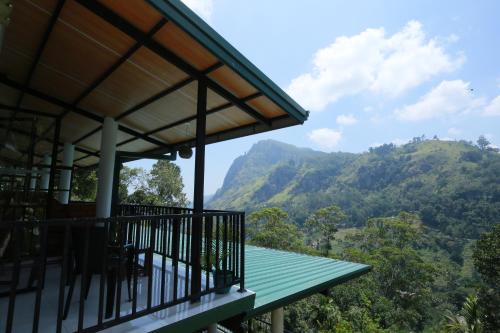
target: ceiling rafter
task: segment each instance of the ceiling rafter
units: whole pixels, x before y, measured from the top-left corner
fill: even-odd
[[[238,107],[258,121],[268,126],[271,126],[271,121],[241,100],[202,72],[198,70],[184,60],[173,52],[154,40],[150,39],[145,42],[145,46],[158,55],[197,80],[206,80],[208,87],[221,96]],[[90,11],[132,38],[136,40],[141,40],[145,34],[106,6],[94,0],[75,0]]]
[[[53,118],[57,118],[58,116],[59,115],[49,113],[47,112],[37,110],[24,108],[19,108],[14,106],[10,106],[0,103],[0,109],[6,110],[13,111],[17,110],[20,113],[25,113],[38,116],[48,117]]]
[[[4,75],[5,76],[0,76],[0,82],[10,87],[18,90],[22,90],[29,94],[39,98],[56,105],[66,108],[72,109],[75,113],[100,123],[103,123],[104,117],[101,116],[79,107],[73,106],[68,103],[63,101],[59,99],[29,87],[24,87],[20,84],[8,78]],[[123,125],[118,125],[118,129],[123,132],[128,134],[139,138],[145,141],[152,143],[157,146],[164,147],[168,146],[167,144]]]
[[[196,114],[182,119],[172,123],[165,125],[145,133],[147,135],[151,135],[171,128],[187,123],[196,119]],[[211,109],[206,112],[207,116],[224,110],[234,105],[231,103],[225,103],[225,104],[215,107]],[[262,93],[258,92],[250,95],[241,99],[243,102],[247,102],[258,97],[262,96]],[[117,147],[127,144],[136,140],[136,138],[132,138],[123,141],[117,144]],[[91,156],[84,156],[77,159],[77,161],[82,160]],[[94,130],[98,131],[99,129]]]
[[[75,146],[75,150],[85,154],[87,154],[87,156],[92,156],[99,157],[99,153],[77,146]],[[15,128],[11,128],[11,131],[14,133],[30,137],[32,135],[31,133],[21,129]],[[43,138],[40,136],[35,134],[35,137],[41,141],[45,141],[49,143],[49,144],[53,144],[53,140],[51,140],[47,138]],[[0,128],[2,129],[6,129],[7,127],[1,124],[0,123]],[[64,146],[64,143],[60,142],[57,144],[60,146]]]
[[[226,136],[225,140],[230,138],[231,134],[237,133],[241,131],[250,130],[252,131],[247,135],[261,132],[264,130],[264,126],[260,122],[255,122],[250,124],[244,125],[238,127],[232,128],[213,134],[206,136],[206,140],[207,144],[214,140],[218,140],[222,137]],[[176,146],[185,145],[193,146],[195,142],[195,139],[190,139],[175,144],[168,148],[153,149],[148,151],[144,152],[144,154],[160,154],[168,152],[173,150]],[[288,119],[287,115],[283,115],[272,118],[273,123],[279,123],[280,121],[284,121]],[[93,168],[97,166],[97,164],[92,164],[81,168]],[[81,160],[89,156],[78,159]]]
[[[166,96],[175,92],[189,84],[195,80],[191,77],[181,81],[150,97],[143,101],[126,111],[115,117],[115,120],[119,121],[119,120],[132,114],[153,103]],[[84,140],[93,135],[102,129],[102,126],[98,126],[93,130],[74,141],[73,144],[76,144]],[[224,65],[221,63],[216,63],[205,70],[204,72],[208,73],[219,68]]]
[[[25,81],[23,85],[27,87],[30,85],[33,75],[47,44],[50,37],[52,33],[54,27],[58,20],[60,14],[65,3],[65,0],[59,0],[52,14],[47,28],[43,36],[40,44],[37,50],[33,61],[30,67]],[[22,89],[16,102],[16,106],[11,116],[14,117],[18,112],[23,100],[25,92]],[[8,136],[12,123],[9,123],[6,135]]]
[[[80,94],[70,105],[74,108],[69,108],[63,111],[60,117],[62,119],[70,112],[85,98],[90,94],[103,82],[108,78],[124,63],[138,50],[144,45],[145,41],[153,37],[168,21],[168,20],[162,17],[148,33],[144,35],[142,39],[136,41],[136,43],[131,47],[114,63]],[[47,130],[48,132],[55,125],[55,121]]]

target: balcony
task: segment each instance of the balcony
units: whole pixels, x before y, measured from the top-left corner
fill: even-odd
[[[113,328],[121,332],[131,329],[138,318],[142,318],[141,326],[148,316],[156,316],[154,322],[158,325],[158,316],[162,317],[164,326],[198,311],[196,307],[203,307],[204,312],[212,306],[230,303],[248,296],[244,291],[244,212],[206,211],[202,214],[194,214],[192,209],[136,205],[119,205],[115,217],[102,219],[94,218],[58,219],[35,221],[1,221],[0,226],[1,246],[0,251],[0,332],[93,332]],[[201,237],[196,237],[192,227],[196,225],[201,226]]]

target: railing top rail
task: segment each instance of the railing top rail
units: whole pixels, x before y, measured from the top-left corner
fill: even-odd
[[[107,222],[123,222],[137,220],[151,220],[172,219],[195,218],[206,217],[223,216],[244,215],[244,212],[210,211],[199,214],[190,213],[178,214],[145,215],[121,216],[106,218],[97,218],[93,217],[75,218],[49,219],[25,221],[0,221],[0,230],[14,226],[39,226],[45,224],[52,226],[64,226],[68,225],[75,226],[83,226],[102,223],[103,224]]]
[[[193,208],[187,207],[170,206],[166,205],[162,205],[144,204],[126,203],[122,203],[124,204],[119,204],[119,206],[133,206],[150,207],[167,208],[178,209],[189,210],[193,210]]]
[[[159,208],[176,209],[183,210],[194,211],[194,209],[189,207],[185,207],[167,206],[160,205],[142,204],[120,204],[117,206],[126,207],[138,207]],[[232,211],[226,210],[208,209],[204,209],[204,212],[209,213],[223,212],[230,213],[245,213],[242,211]]]

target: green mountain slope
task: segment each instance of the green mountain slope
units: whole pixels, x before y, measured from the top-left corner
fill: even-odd
[[[325,153],[297,147],[272,140],[262,141],[254,145],[246,155],[238,157],[233,163],[227,174],[223,185],[209,202],[210,208],[252,211],[263,207],[276,206],[284,208],[297,223],[301,224],[312,211],[334,203],[342,207],[349,217],[348,227],[363,225],[367,218],[396,215],[401,210],[418,212],[427,225],[451,235],[469,237],[475,237],[493,223],[500,222],[500,154],[492,150],[481,150],[469,143],[432,140],[423,140],[419,138],[403,146],[385,145],[360,154],[340,153]]]

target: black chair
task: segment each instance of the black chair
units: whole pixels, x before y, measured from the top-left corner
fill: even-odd
[[[133,247],[130,245],[124,245],[124,253],[120,256],[120,246],[111,246],[105,243],[105,231],[103,227],[93,227],[88,231],[89,239],[86,267],[85,267],[85,238],[88,232],[83,228],[78,228],[72,232],[72,246],[74,258],[73,269],[70,275],[70,288],[67,297],[63,317],[65,320],[68,314],[77,276],[80,275],[82,279],[86,279],[85,290],[80,292],[85,292],[85,299],[87,299],[93,275],[95,274],[99,275],[103,273],[103,264],[105,264],[106,274],[108,274],[108,284],[107,288],[115,288],[116,284],[113,280],[110,284],[109,275],[115,270],[117,278],[122,279],[126,276],[129,302],[131,299],[131,293],[130,288],[133,269]],[[105,247],[107,247],[107,257],[103,255]],[[108,299],[107,302],[115,302]],[[85,270],[85,276],[82,275]]]

